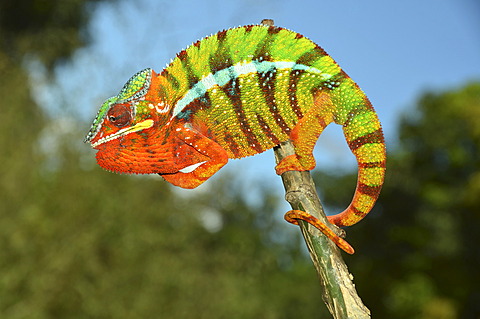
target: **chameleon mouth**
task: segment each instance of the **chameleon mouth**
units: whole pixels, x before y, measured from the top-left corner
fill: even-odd
[[[147,129],[153,126],[154,122],[152,119],[148,119],[138,123],[133,126],[125,128],[122,129],[113,134],[106,136],[91,144],[92,147],[95,148],[102,144],[113,140],[131,133]]]

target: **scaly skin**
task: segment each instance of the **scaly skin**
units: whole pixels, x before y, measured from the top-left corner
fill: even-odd
[[[328,217],[329,221],[338,226],[347,226],[355,224],[367,215],[377,199],[384,180],[386,155],[383,133],[377,116],[367,97],[323,49],[298,33],[277,27],[254,25],[225,30],[198,41],[183,51],[159,74],[150,69],[141,70],[129,80],[118,95],[107,100],[102,106],[85,140],[98,151],[96,156],[99,165],[108,170],[121,173],[158,174],[174,185],[186,188],[195,188],[208,179],[232,158],[240,158],[257,154],[272,148],[281,142],[291,140],[295,148],[295,155],[287,157],[276,166],[277,175],[292,170],[302,171],[314,169],[315,163],[312,153],[315,143],[326,126],[333,122],[342,126],[347,143],[358,162],[358,183],[352,202],[343,213]],[[285,218],[291,222],[302,219],[315,225],[347,252],[353,253],[353,249],[325,226],[304,212],[290,211]]]

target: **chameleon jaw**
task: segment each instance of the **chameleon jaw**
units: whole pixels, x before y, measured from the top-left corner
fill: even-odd
[[[91,144],[92,148],[95,148],[100,145],[131,133],[139,131],[150,128],[154,125],[154,121],[152,119],[148,119],[138,123],[133,126],[125,128],[122,129],[113,134],[106,136]]]

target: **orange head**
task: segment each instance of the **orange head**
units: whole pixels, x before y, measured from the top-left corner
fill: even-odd
[[[152,83],[155,79],[155,73],[152,69],[148,68],[133,75],[123,88],[119,94],[106,100],[101,107],[84,141],[89,143],[98,151],[96,157],[100,166],[111,171],[125,173],[169,173],[169,167],[165,162],[165,158],[171,157],[172,147],[165,143],[165,135],[161,128],[165,123],[170,107],[158,94],[149,94]]]

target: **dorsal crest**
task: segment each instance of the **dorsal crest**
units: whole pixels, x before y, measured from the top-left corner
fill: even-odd
[[[117,96],[119,102],[127,102],[135,99],[139,99],[145,96],[149,88],[151,83],[152,69],[150,68],[146,68],[134,74],[127,82]]]

